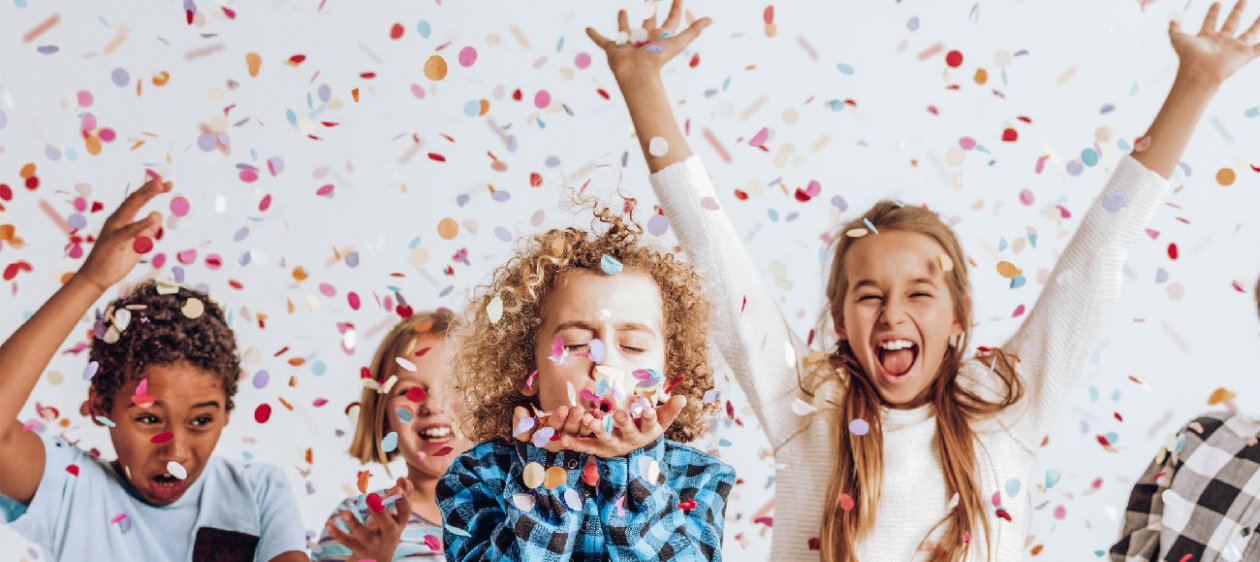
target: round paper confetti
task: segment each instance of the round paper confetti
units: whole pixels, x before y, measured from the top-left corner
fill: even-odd
[[[397,432],[391,431],[381,439],[381,450],[386,453],[390,453],[396,450],[398,446],[398,439],[399,437]]]
[[[202,316],[205,310],[205,305],[199,298],[189,298],[184,304],[181,309],[182,314],[187,318],[194,320]]]
[[[1218,184],[1222,186],[1230,186],[1235,182],[1236,178],[1235,172],[1230,168],[1221,168],[1216,174],[1215,178]]]
[[[513,505],[516,509],[522,512],[529,512],[533,510],[536,504],[536,499],[532,494],[517,493],[512,496]],[[530,486],[531,489],[537,486]]]
[[[567,472],[561,467],[557,466],[553,466],[546,469],[543,484],[546,489],[551,490],[555,489],[565,484],[567,480]]]
[[[272,410],[271,406],[266,403],[258,405],[254,413],[255,421],[260,424],[265,423],[269,420]]]
[[[866,420],[859,418],[852,420],[849,424],[849,431],[855,435],[862,436],[866,435],[870,430],[869,424]]]
[[[662,137],[657,136],[650,139],[648,149],[650,155],[657,157],[663,157],[669,152],[669,143]]]
[[[438,222],[437,231],[440,237],[445,240],[450,240],[455,238],[459,232],[459,225],[453,218],[445,217]]]
[[[477,52],[475,48],[471,46],[467,46],[460,50],[458,57],[459,64],[464,67],[470,67],[477,61]]]
[[[524,485],[528,488],[532,489],[537,488],[543,484],[545,471],[542,465],[536,462],[529,462],[524,468],[522,474],[522,480]]]
[[[423,73],[429,80],[436,81],[442,80],[446,77],[448,69],[445,59],[436,54],[429,57],[425,63],[423,69]]]
[[[166,466],[167,471],[178,480],[185,480],[188,475],[187,470],[182,465],[175,461],[169,461]]]

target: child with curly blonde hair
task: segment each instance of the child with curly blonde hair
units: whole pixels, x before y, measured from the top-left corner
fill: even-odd
[[[444,540],[448,558],[459,561],[491,559],[566,560],[594,555],[614,560],[719,560],[726,498],[734,483],[734,471],[716,458],[680,443],[693,440],[706,429],[705,416],[714,406],[704,404],[703,395],[714,384],[705,341],[709,307],[694,269],[669,254],[640,244],[641,230],[630,215],[622,217],[605,208],[596,212],[600,229],[557,228],[525,240],[512,259],[494,271],[490,284],[481,287],[469,306],[454,360],[457,386],[465,405],[463,426],[470,439],[482,442],[455,460],[436,489],[445,524]]]

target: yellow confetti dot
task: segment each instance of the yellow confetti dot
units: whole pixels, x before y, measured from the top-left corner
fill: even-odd
[[[563,485],[567,482],[567,472],[562,468],[558,466],[553,466],[546,469],[543,484],[546,489],[551,490],[555,489]]]
[[[92,135],[85,138],[85,147],[89,154],[94,155],[99,155],[102,149],[101,139],[96,135]]]
[[[262,62],[261,56],[258,53],[252,52],[247,53],[245,58],[249,75],[252,77],[257,77],[259,73]]]
[[[419,247],[411,252],[410,259],[411,264],[416,267],[424,267],[428,262],[430,257],[428,252],[424,247]]]
[[[1223,387],[1217,387],[1211,394],[1208,399],[1208,405],[1212,406],[1232,401],[1238,396],[1233,392]]]
[[[204,314],[205,306],[201,300],[196,298],[191,298],[186,301],[181,309],[181,311],[186,318],[195,320]]]
[[[847,231],[845,235],[851,238],[860,238],[865,236],[870,232],[863,228],[855,228]]]
[[[983,85],[987,82],[988,78],[988,74],[986,70],[982,68],[978,68],[975,73],[974,78],[975,83],[979,85]]]
[[[447,217],[441,220],[438,225],[437,230],[440,237],[445,240],[450,240],[456,237],[459,232],[459,225],[453,218]]]
[[[997,271],[1003,278],[1012,279],[1022,274],[1022,271],[1012,263],[1007,261],[1002,261],[997,264]]]
[[[432,55],[424,64],[423,72],[427,78],[434,81],[438,81],[442,80],[446,77],[448,68],[445,59],[439,55]]]
[[[947,255],[942,254],[937,257],[937,261],[940,268],[943,272],[949,272],[953,270],[954,266],[952,259]]]
[[[36,165],[33,163],[26,163],[20,170],[20,177],[23,179],[28,179],[36,174]]]
[[[1222,186],[1230,186],[1236,181],[1236,173],[1230,168],[1221,168],[1216,174],[1216,181]]]
[[[523,468],[522,478],[524,485],[528,488],[536,488],[543,484],[545,476],[543,466],[536,462],[530,462]]]

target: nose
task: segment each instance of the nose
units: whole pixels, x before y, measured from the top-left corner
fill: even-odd
[[[424,399],[417,404],[417,415],[420,417],[427,417],[437,415],[443,412],[442,404],[444,396],[438,394],[438,389],[433,387],[425,387],[426,392]]]
[[[899,299],[887,299],[881,309],[878,320],[881,327],[895,327],[904,323],[908,320],[905,307]]]
[[[172,432],[172,438],[168,441],[162,444],[159,450],[159,458],[163,461],[174,461],[184,464],[190,459],[192,449],[191,444],[192,438],[186,431],[180,428],[175,428]]]

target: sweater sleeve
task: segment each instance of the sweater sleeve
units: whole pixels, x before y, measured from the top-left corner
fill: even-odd
[[[1093,203],[1056,265],[1028,317],[1002,349],[1018,357],[1016,368],[1027,392],[1022,404],[1007,410],[1006,426],[1029,451],[1034,450],[1039,438],[1073,386],[1082,379],[1084,363],[1097,346],[1106,323],[1110,320],[1121,290],[1123,268],[1130,247],[1153,217],[1165,195],[1168,182],[1126,154],[1121,161],[1102,193]]]
[[[760,421],[773,447],[780,447],[799,425],[799,419],[791,406],[796,397],[809,401],[800,390],[798,374],[800,362],[810,352],[805,344],[791,333],[779,308],[762,283],[757,270],[728,217],[719,206],[712,182],[699,157],[694,155],[652,174],[651,181],[661,206],[683,249],[701,277],[714,312],[710,336],[729,365]]]

